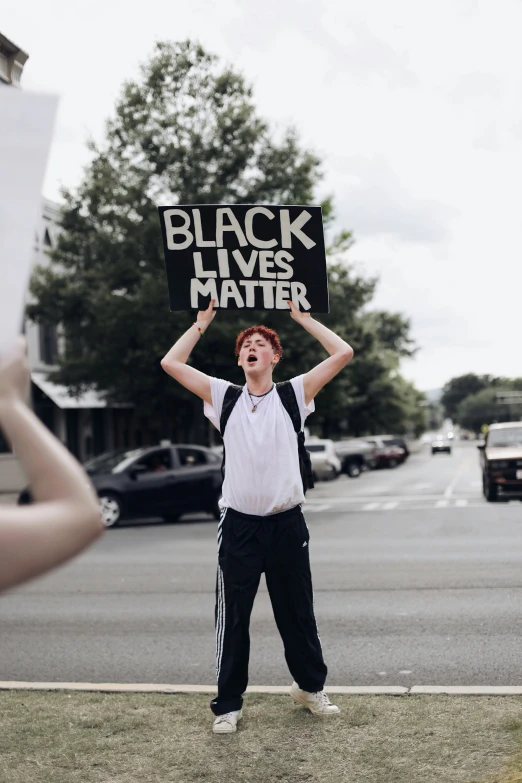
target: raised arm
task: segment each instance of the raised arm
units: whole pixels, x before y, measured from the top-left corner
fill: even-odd
[[[0,427],[20,460],[29,482],[35,503],[24,507],[8,506],[0,507],[0,592],[43,573],[60,564],[79,552],[101,534],[103,525],[97,496],[85,472],[76,460],[48,430],[25,404],[29,382],[29,371],[25,357],[25,341],[21,339],[13,352],[0,366]]]
[[[304,375],[304,385],[305,403],[308,405],[318,392],[347,365],[352,358],[354,353],[350,345],[324,325],[313,319],[309,313],[301,312],[289,299],[290,316],[301,325],[320,342],[330,355],[330,356]]]
[[[206,374],[186,364],[191,352],[201,336],[201,333],[206,331],[216,314],[213,308],[215,300],[211,300],[208,310],[198,312],[196,321],[177,341],[161,361],[162,368],[171,376],[189,390],[211,405],[212,403],[210,381]]]

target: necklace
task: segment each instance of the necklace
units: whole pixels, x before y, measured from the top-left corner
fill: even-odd
[[[274,383],[271,388],[265,393],[262,395],[251,395],[249,391],[248,390],[248,385],[247,388],[247,393],[250,398],[251,402],[253,406],[251,412],[254,413],[256,412],[258,406],[262,400],[262,398],[266,397],[273,389],[274,387]],[[256,397],[261,398],[255,405],[252,398],[252,396]]]

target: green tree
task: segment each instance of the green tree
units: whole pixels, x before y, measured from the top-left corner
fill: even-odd
[[[473,429],[477,433],[481,427],[475,428],[471,423],[476,423],[477,418],[484,417],[482,424],[495,420],[500,421],[509,421],[522,415],[522,403],[513,397],[509,397],[509,392],[522,392],[522,378],[497,377],[490,375],[483,375],[468,374],[451,379],[445,386],[441,401],[446,415],[454,419],[461,427]]]
[[[488,387],[491,383],[491,376],[481,376],[471,373],[453,378],[445,384],[440,401],[443,407],[445,415],[452,419],[457,419],[457,410],[461,402],[470,395],[474,395]]]
[[[478,434],[481,430],[482,425],[505,420],[497,402],[495,388],[486,388],[475,394],[469,395],[461,401],[456,412],[456,418],[458,422],[463,428],[468,429]]]
[[[65,336],[65,352],[52,379],[79,392],[94,385],[111,402],[131,401],[145,416],[162,410],[164,434],[192,440],[207,440],[200,401],[166,376],[159,362],[176,338],[190,326],[194,313],[170,313],[156,203],[310,203],[321,175],[319,158],[302,148],[295,130],[289,128],[277,142],[256,112],[251,89],[241,74],[223,65],[197,43],[158,43],[151,59],[143,66],[140,78],[125,85],[102,144],[91,144],[93,159],[77,192],[64,192],[66,204],[61,221],[62,230],[49,267],[35,270],[31,287],[36,303],[28,309],[28,316],[42,323],[61,323]],[[378,281],[357,276],[339,256],[354,244],[350,232],[342,232],[331,242],[329,269],[331,313],[322,320],[349,340],[356,353],[349,372],[341,373],[318,398],[316,422],[325,435],[347,432],[356,434],[373,431],[375,426],[401,431],[415,414],[418,397],[397,372],[399,357],[414,355],[409,322],[398,313],[366,312]],[[237,381],[243,380],[232,353],[237,332],[253,323],[248,312],[220,312],[194,351],[192,360],[203,372]],[[324,358],[324,349],[283,312],[258,313],[259,321],[279,330],[285,351],[278,377],[297,375]],[[329,198],[322,205],[327,224],[332,217],[332,204]]]
[[[126,84],[102,145],[91,145],[93,159],[77,192],[64,192],[67,205],[62,218],[62,231],[49,268],[35,271],[31,289],[38,303],[27,312],[36,321],[62,324],[66,337],[66,352],[53,379],[80,391],[93,383],[111,401],[131,400],[146,414],[160,404],[181,431],[190,432],[196,410],[190,395],[168,380],[158,363],[174,339],[191,324],[191,313],[169,313],[166,279],[156,203],[232,203],[236,202],[309,203],[320,174],[318,157],[300,147],[295,130],[286,131],[279,142],[273,141],[266,124],[257,116],[250,88],[239,73],[221,64],[196,43],[158,43],[151,59],[143,66],[140,80]],[[216,356],[207,363],[218,372],[222,369],[222,352],[214,351],[224,331],[232,332],[231,316],[205,338],[205,347],[195,354],[198,361],[202,352]]]

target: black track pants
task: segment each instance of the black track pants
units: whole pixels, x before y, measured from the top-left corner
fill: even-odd
[[[231,509],[223,510],[218,528],[218,559],[215,620],[216,624],[216,666],[218,685],[218,696],[211,703],[211,710],[218,715],[241,708],[248,681],[248,669],[250,645],[249,628],[251,613],[261,576],[264,571],[277,626],[284,645],[286,662],[293,678],[303,690],[314,692],[322,690],[327,674],[327,668],[324,662],[315,619],[309,556],[309,534],[300,506],[281,513],[262,517],[243,514]]]

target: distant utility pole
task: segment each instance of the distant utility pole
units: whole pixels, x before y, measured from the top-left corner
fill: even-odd
[[[23,69],[29,55],[21,49],[5,36],[0,33],[0,86],[7,85],[19,87]]]

